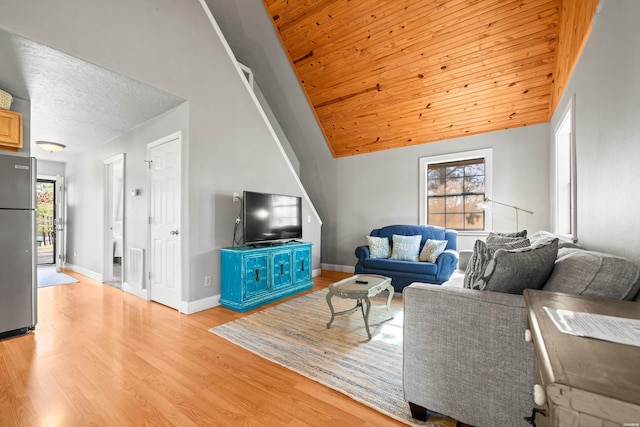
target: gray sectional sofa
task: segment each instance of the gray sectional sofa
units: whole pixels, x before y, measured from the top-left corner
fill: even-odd
[[[525,303],[522,295],[464,288],[464,273],[459,269],[449,281],[440,286],[423,283],[414,283],[404,289],[404,340],[403,381],[405,399],[410,403],[413,417],[420,418],[426,409],[445,414],[459,421],[479,427],[510,426],[529,426],[524,417],[531,415],[534,404],[532,395],[535,378],[533,346],[523,340],[526,327]],[[618,299],[640,301],[640,270],[634,262],[613,255],[583,250],[561,243],[551,273],[542,286],[543,290]],[[470,257],[462,256],[465,261]]]

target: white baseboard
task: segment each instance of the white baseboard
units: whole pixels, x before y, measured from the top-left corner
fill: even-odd
[[[208,309],[215,307],[220,305],[219,301],[220,299],[220,295],[213,295],[215,296],[204,298],[199,300],[188,302],[181,302],[181,307],[180,311],[185,314],[191,314]]]
[[[321,275],[321,273],[322,269],[320,268],[318,269],[313,269],[312,272],[312,277],[317,277]]]
[[[65,263],[64,268],[68,269],[77,273],[85,276],[91,279],[101,283],[103,282],[103,275],[99,273],[90,270],[70,263]]]
[[[147,289],[141,289],[137,287],[131,285],[124,281],[123,285],[122,290],[146,300],[149,300],[148,291]]]
[[[347,273],[354,273],[355,271],[355,267],[353,266],[339,265],[322,263],[321,266],[322,270],[328,270]]]

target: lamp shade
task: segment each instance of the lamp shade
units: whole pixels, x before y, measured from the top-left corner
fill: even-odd
[[[52,152],[57,152],[61,151],[66,148],[66,146],[62,144],[54,142],[48,141],[36,141],[36,144],[42,149],[46,151]]]

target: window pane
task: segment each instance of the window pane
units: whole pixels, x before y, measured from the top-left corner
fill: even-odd
[[[465,175],[468,176],[476,176],[481,175],[483,178],[485,174],[484,171],[484,163],[482,160],[481,162],[465,166]]]
[[[561,234],[571,235],[572,231],[572,214],[571,210],[572,200],[572,188],[573,190],[571,171],[572,158],[570,125],[571,127],[571,112],[569,109],[562,125],[555,136],[556,150],[556,231]]]
[[[427,174],[427,179],[431,180],[440,179],[444,180],[445,176],[445,167],[431,166],[430,166],[426,169],[428,169]]]
[[[465,178],[465,186],[464,193],[484,193],[484,176],[473,176]]]
[[[445,215],[443,214],[431,214],[431,212],[428,216],[428,224],[436,226],[445,227]]]
[[[446,228],[460,229],[464,229],[464,214],[454,213],[456,214],[447,214],[446,219]]]
[[[484,195],[470,195],[465,197],[465,212],[485,212],[479,205],[483,204]]]
[[[427,179],[426,177],[427,193],[426,208],[427,220],[429,224],[462,230],[468,229],[473,230],[484,230],[485,212],[477,206],[483,202],[485,194],[485,158],[476,158],[429,165],[426,167]]]
[[[464,200],[463,196],[447,196],[446,199],[446,212],[447,214],[456,212],[460,213],[464,212]]]
[[[470,230],[484,230],[484,210],[483,212],[471,213],[466,214],[465,219],[465,229]]]
[[[429,180],[428,183],[428,196],[439,195],[444,195],[444,181],[436,180]]]
[[[464,175],[464,166],[451,166],[446,168],[446,177],[447,179],[459,177],[463,177]]]
[[[445,213],[445,207],[444,198],[432,197],[431,196],[428,200],[428,212],[431,213]]]
[[[445,187],[446,187],[446,194],[462,194],[463,190],[464,180],[464,178],[454,178],[452,179],[447,179]]]

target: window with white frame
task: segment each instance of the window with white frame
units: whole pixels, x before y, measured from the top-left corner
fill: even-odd
[[[576,229],[576,213],[575,209],[576,203],[575,163],[574,112],[575,97],[573,95],[564,110],[558,125],[555,130],[555,177],[554,181],[555,185],[554,222],[554,232],[561,235],[575,239],[577,238]]]
[[[420,222],[424,224],[435,225],[462,231],[484,231],[490,229],[490,214],[481,207],[485,197],[489,197],[491,188],[492,150],[486,149],[467,152],[420,158]]]

